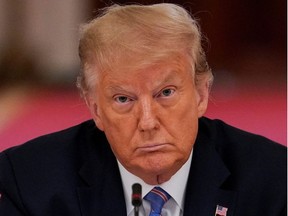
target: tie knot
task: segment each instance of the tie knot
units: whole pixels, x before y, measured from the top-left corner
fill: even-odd
[[[150,216],[155,215],[160,215],[162,210],[163,205],[168,201],[171,197],[166,191],[159,187],[155,187],[143,198],[146,200],[150,202],[151,206],[151,211]]]

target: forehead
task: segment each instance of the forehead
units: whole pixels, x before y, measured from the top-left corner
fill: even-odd
[[[130,77],[147,74],[148,71],[154,71],[155,75],[161,73],[165,71],[174,71],[179,73],[188,71],[193,74],[194,69],[193,66],[194,64],[190,61],[194,61],[188,56],[183,54],[172,54],[164,56],[160,59],[147,56],[137,56],[129,57],[125,58],[125,55],[120,58],[124,61],[116,62],[111,62],[110,66],[106,72],[101,73],[104,75],[108,75],[116,77],[118,76],[123,77]]]
[[[103,73],[104,77],[108,75],[108,76],[118,78],[122,78],[127,79],[141,76],[142,78],[146,78],[150,80],[155,76],[159,77],[163,77],[169,73],[170,74],[169,76],[175,75],[174,76],[180,75],[186,73],[191,73],[192,75],[192,69],[190,65],[186,59],[174,58],[176,59],[170,59],[164,60],[154,63],[149,64],[149,62],[142,64],[140,61],[138,65],[137,62],[123,64],[112,68],[114,69]]]
[[[190,79],[192,79],[192,69],[184,60],[178,61],[172,60],[171,62],[167,61],[156,64],[151,65],[140,69],[134,70],[128,67],[117,70],[109,71],[103,73],[99,76],[99,80],[101,84],[106,86],[109,85],[133,84],[141,86],[144,85],[148,86],[151,85],[155,85],[172,81],[178,79],[185,79],[189,76],[191,76]]]

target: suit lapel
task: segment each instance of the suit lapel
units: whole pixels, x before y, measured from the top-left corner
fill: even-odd
[[[79,174],[83,181],[83,185],[77,189],[78,196],[82,215],[83,216],[105,215],[106,216],[122,215],[126,215],[126,207],[120,174],[117,162],[112,152],[106,139],[107,138],[98,140],[98,143],[93,143],[92,148],[89,149],[87,160],[81,168]]]
[[[231,216],[233,215],[236,196],[235,192],[223,189],[223,184],[230,174],[229,170],[227,168],[212,144],[212,142],[207,138],[207,134],[202,134],[199,132],[196,142],[194,146],[193,157],[191,167],[186,190],[186,194],[184,210],[184,216],[192,215],[203,216],[211,215],[215,216],[216,206],[218,205],[223,207],[228,208],[227,216]]]

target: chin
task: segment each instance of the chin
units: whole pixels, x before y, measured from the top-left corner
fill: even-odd
[[[135,174],[143,180],[148,184],[153,185],[161,184],[167,181],[178,171],[181,166],[178,163],[170,161],[165,161],[161,162],[160,162],[147,165],[140,168],[136,170]]]
[[[127,170],[144,180],[146,183],[145,179],[153,179],[157,176],[161,175],[162,176],[166,176],[164,179],[169,178],[177,172],[185,162],[186,161],[183,157],[183,155],[176,157],[175,155],[159,153],[160,152],[147,155],[143,157],[138,157],[134,160],[127,161],[126,166],[125,166]],[[149,180],[149,181],[151,185],[151,180]]]
[[[148,160],[147,159],[143,165],[142,164],[142,169],[145,170],[146,173],[150,173],[154,175],[162,175],[162,174],[171,172],[173,170],[178,170],[181,163],[177,160],[167,157],[163,156],[165,157],[159,158],[152,158]]]

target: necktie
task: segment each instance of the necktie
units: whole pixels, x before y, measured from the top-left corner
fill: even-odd
[[[166,191],[159,187],[155,187],[143,198],[146,200],[150,202],[151,206],[151,211],[149,216],[159,216],[161,215],[161,211],[163,206],[171,197]]]

